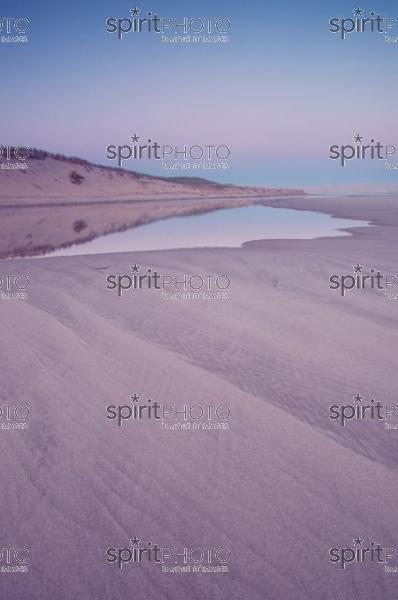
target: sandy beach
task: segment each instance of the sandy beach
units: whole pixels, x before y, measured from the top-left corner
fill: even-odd
[[[0,160],[0,600],[398,600],[398,403],[396,399],[398,334],[398,129],[396,120],[398,25],[393,3],[237,2],[177,0],[165,3],[87,2],[50,3],[6,0],[0,14],[0,54],[4,63]]]
[[[0,432],[3,527],[3,543],[31,549],[29,590],[30,598],[108,600],[125,597],[178,599],[345,600],[395,597],[397,574],[385,574],[381,564],[348,565],[344,570],[329,561],[329,548],[351,546],[357,536],[389,548],[398,546],[396,518],[398,431],[388,431],[377,421],[349,422],[344,428],[329,418],[329,406],[350,404],[356,393],[393,405],[397,342],[397,303],[374,291],[353,290],[344,297],[329,288],[329,275],[353,273],[353,264],[394,274],[397,266],[393,251],[398,233],[397,197],[367,197],[264,199],[266,205],[310,210],[372,222],[372,226],[354,229],[352,236],[307,240],[254,241],[236,249],[228,248],[1,261],[1,278],[23,274],[29,277],[28,299],[1,301],[3,404],[30,406],[29,430]],[[106,560],[106,548],[127,548],[133,536],[165,546],[230,548],[229,573],[161,573],[157,564],[128,564],[120,571]],[[133,393],[165,405],[227,405],[231,411],[228,430],[163,430],[155,420],[126,421],[121,428],[105,417],[107,405],[129,405]],[[120,297],[105,284],[108,275],[132,274],[131,266],[164,274],[208,274],[229,276],[228,298],[169,298],[154,289],[128,290]],[[4,580],[5,598],[23,598],[28,574],[9,574]]]

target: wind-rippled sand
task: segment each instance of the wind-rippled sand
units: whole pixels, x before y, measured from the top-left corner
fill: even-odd
[[[397,431],[386,431],[377,422],[351,422],[344,429],[328,419],[330,404],[348,404],[357,392],[394,404],[395,396],[398,304],[372,292],[353,292],[344,299],[329,289],[328,278],[331,273],[350,273],[356,263],[395,273],[398,222],[397,199],[365,199],[291,201],[294,205],[367,220],[378,219],[378,226],[357,229],[354,236],[319,240],[254,242],[239,249],[188,250],[2,262],[2,274],[25,272],[31,280],[28,301],[1,301],[1,343],[2,404],[30,404],[32,412],[28,431],[1,431],[1,540],[4,547],[31,547],[30,574],[0,574],[2,593],[7,600],[62,599],[113,600],[117,598],[243,600],[374,599],[395,598],[398,575],[385,575],[380,565],[350,565],[343,571],[329,562],[329,547],[350,546],[357,535],[389,547],[398,546],[397,505]],[[121,573],[105,559],[108,546],[127,546],[133,536],[168,546],[227,546],[232,552],[229,574],[162,574],[152,565],[127,565]],[[229,274],[231,281],[229,301],[167,301],[152,291],[135,291],[118,298],[105,287],[105,274],[127,273],[133,263],[161,272]],[[106,419],[105,406],[126,403],[133,392],[165,404],[228,404],[232,408],[229,431],[161,431],[156,422],[125,423],[121,429]],[[277,205],[291,206],[285,199]]]

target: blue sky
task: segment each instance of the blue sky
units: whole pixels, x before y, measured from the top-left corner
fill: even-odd
[[[0,55],[6,80],[0,91],[0,104],[4,116],[1,144],[25,144],[106,164],[105,149],[107,144],[126,144],[133,133],[167,144],[225,144],[231,147],[230,170],[210,175],[217,180],[243,184],[283,186],[324,185],[336,183],[382,181],[396,183],[398,172],[387,172],[379,161],[365,161],[342,168],[328,158],[331,144],[350,144],[355,133],[398,146],[398,129],[396,116],[398,44],[385,44],[383,34],[353,34],[344,41],[328,30],[330,17],[351,18],[358,3],[333,2],[331,6],[300,0],[284,2],[253,1],[248,4],[224,1],[144,2],[130,3],[124,0],[105,0],[63,3],[3,1],[0,16],[29,17],[31,24],[28,44],[0,44]],[[163,44],[157,34],[128,34],[120,41],[105,31],[107,17],[128,17],[133,6],[166,17],[225,17],[231,20],[229,44]],[[398,17],[398,6],[393,2],[360,2],[366,16],[371,9],[384,16]],[[165,175],[156,160],[125,164],[128,168]]]

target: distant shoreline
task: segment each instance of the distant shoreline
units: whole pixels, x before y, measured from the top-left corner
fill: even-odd
[[[106,206],[121,204],[131,204],[144,203],[147,205],[151,202],[186,201],[204,201],[202,202],[217,200],[255,200],[264,199],[268,200],[277,199],[290,199],[299,198],[306,195],[303,191],[302,195],[297,194],[291,195],[248,195],[212,196],[200,198],[198,196],[186,197],[167,197],[135,198],[123,199],[119,198],[115,199],[83,201],[79,201],[45,202],[25,204],[14,203],[12,204],[0,204],[0,210],[7,209],[42,208],[66,207],[95,206],[101,205]]]

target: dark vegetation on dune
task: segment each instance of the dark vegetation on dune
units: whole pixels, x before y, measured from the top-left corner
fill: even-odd
[[[220,187],[236,187],[231,184],[222,184],[198,177],[159,177],[128,170],[117,167],[100,165],[92,163],[86,160],[75,157],[69,157],[58,153],[54,153],[34,148],[29,148],[29,160],[44,160],[47,158],[75,164],[81,166],[87,171],[91,171],[95,168],[103,170],[115,172],[120,176],[135,179],[145,179],[170,182],[181,184],[187,184],[203,186]],[[76,179],[77,172],[72,172],[70,178],[72,183],[82,183]]]

